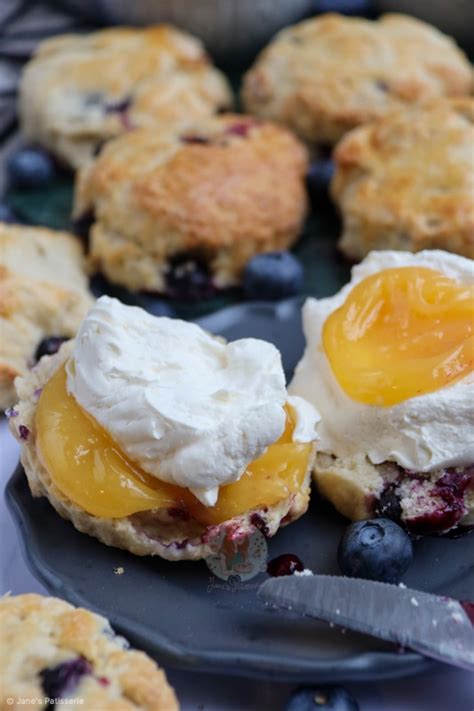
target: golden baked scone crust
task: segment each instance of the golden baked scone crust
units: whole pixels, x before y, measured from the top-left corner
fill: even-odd
[[[54,683],[41,683],[58,665],[75,665],[78,670],[75,678],[58,698],[67,698],[68,703],[88,711],[178,711],[179,706],[173,690],[169,685],[163,671],[145,653],[129,649],[126,640],[115,635],[106,619],[83,608],[77,608],[60,599],[33,594],[16,595],[0,598],[0,628],[1,632],[0,657],[1,678],[0,691],[0,709],[19,708],[29,704],[37,708],[48,708],[47,691]]]
[[[43,41],[24,70],[20,86],[19,110],[23,132],[27,138],[46,147],[74,168],[87,164],[105,140],[139,126],[151,126],[158,130],[168,126],[182,125],[213,113],[218,109],[232,105],[230,88],[224,76],[212,66],[199,40],[170,26],[158,25],[146,28],[113,28],[83,35],[64,35]]]
[[[204,120],[182,132],[158,132],[148,129],[138,129],[109,142],[95,162],[79,174],[76,186],[74,214],[78,217],[92,210],[95,218],[90,237],[91,264],[112,280],[134,290],[164,291],[170,258],[185,254],[197,254],[208,264],[216,285],[220,287],[236,284],[247,261],[257,253],[288,248],[298,237],[306,212],[306,196],[304,177],[307,167],[307,151],[290,132],[273,124],[240,115],[227,114]]]
[[[331,188],[332,195],[341,210],[344,225],[340,248],[349,257],[358,261],[373,249],[395,249],[417,251],[429,248],[441,249],[474,258],[474,98],[466,97],[456,99],[441,99],[423,106],[401,109],[380,120],[354,130],[341,141],[334,153],[336,169]]]
[[[414,18],[399,14],[388,14],[375,21],[332,14],[327,14],[284,29],[262,52],[244,79],[242,96],[245,108],[250,113],[283,122],[309,143],[334,145],[349,129],[385,115],[392,109],[444,96],[470,94],[474,77],[469,61],[452,40],[433,27]]]
[[[309,458],[308,469],[300,492],[264,509],[257,508],[223,523],[206,527],[193,519],[186,520],[165,509],[140,512],[125,518],[104,518],[91,515],[62,494],[43,466],[36,444],[36,431],[35,414],[40,391],[52,376],[68,359],[73,347],[73,340],[61,345],[60,350],[54,356],[42,358],[36,367],[15,382],[19,401],[9,421],[11,431],[22,446],[20,458],[33,496],[45,496],[60,515],[71,521],[78,530],[97,538],[107,545],[125,549],[137,555],[156,555],[169,560],[195,560],[206,558],[215,553],[221,542],[223,531],[235,535],[258,528],[269,537],[273,536],[281,526],[292,522],[305,513],[309,503],[311,473],[315,456]]]
[[[41,340],[51,336],[73,336],[93,301],[84,269],[84,259],[81,244],[77,238],[65,232],[57,232],[44,228],[8,225],[0,222],[0,409],[5,409],[15,402],[14,380],[17,375],[25,373]]]

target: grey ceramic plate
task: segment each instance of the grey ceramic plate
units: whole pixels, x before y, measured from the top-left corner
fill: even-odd
[[[412,652],[401,652],[392,646],[362,635],[342,632],[315,621],[303,620],[286,613],[266,610],[256,597],[256,587],[267,577],[265,572],[236,589],[211,588],[211,575],[205,563],[171,563],[155,558],[140,558],[106,546],[76,531],[71,524],[61,519],[45,500],[34,500],[30,495],[24,475],[19,467],[8,486],[7,497],[23,540],[26,558],[32,571],[52,593],[93,609],[109,617],[114,627],[131,641],[165,663],[198,671],[228,673],[296,681],[381,678],[406,675],[422,671],[430,663]],[[290,374],[303,349],[298,299],[277,305],[243,304],[232,307],[200,320],[203,326],[230,339],[246,336],[263,337],[275,343],[282,350],[286,373]],[[466,598],[471,597],[474,586],[474,546],[469,538],[453,540],[429,538],[415,543],[415,560],[404,582],[415,588]],[[282,530],[269,543],[269,558],[288,552],[298,555],[306,567],[321,573],[337,573],[335,558],[336,548],[345,523],[329,506],[314,497],[309,512],[296,523]],[[123,575],[114,575],[114,569],[120,566],[124,569]]]

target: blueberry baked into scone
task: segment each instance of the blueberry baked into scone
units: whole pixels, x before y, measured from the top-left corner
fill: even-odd
[[[203,120],[184,131],[158,132],[149,129],[135,130],[108,143],[94,163],[79,174],[76,186],[74,216],[81,221],[91,214],[92,225],[89,232],[89,253],[92,267],[101,272],[112,282],[122,285],[133,291],[141,290],[166,293],[174,297],[186,297],[188,284],[199,283],[201,296],[212,295],[217,289],[236,285],[247,262],[256,254],[286,249],[298,238],[306,212],[307,203],[304,179],[307,167],[307,150],[288,130],[244,115],[225,114]]]
[[[126,640],[114,634],[107,619],[82,608],[76,608],[61,599],[34,594],[0,597],[0,625],[2,640],[0,646],[1,683],[0,688],[0,709],[32,705],[39,709],[74,705],[88,711],[110,710],[123,711],[178,711],[179,707],[174,691],[169,685],[163,671],[143,652],[130,649]]]
[[[79,530],[139,555],[155,554],[170,560],[207,558],[224,536],[236,539],[255,527],[269,536],[304,513],[308,507],[311,471],[314,459],[315,427],[318,416],[311,405],[298,397],[288,399],[280,355],[275,346],[257,339],[242,339],[227,344],[189,322],[153,316],[136,307],[126,306],[114,299],[102,296],[87,314],[74,341],[65,342],[56,355],[42,358],[34,369],[16,382],[19,400],[9,427],[22,445],[21,459],[33,496],[46,496],[57,511]]]
[[[158,25],[146,28],[111,28],[84,35],[61,35],[41,42],[31,60],[25,67],[20,85],[19,108],[22,130],[26,138],[45,147],[74,169],[86,164],[109,138],[140,126],[149,126],[159,130],[169,126],[182,125],[232,105],[230,89],[226,79],[211,63],[198,39],[168,25]]]
[[[350,132],[337,146],[334,155],[336,169],[330,192],[341,211],[344,227],[339,249],[349,258],[358,260],[374,249],[397,249],[417,251],[427,248],[438,248],[474,258],[474,98],[464,97],[455,99],[440,99],[422,106],[397,110],[384,118]]]
[[[437,250],[415,254],[393,251],[372,252],[352,273],[352,280],[335,296],[318,300],[309,298],[304,307],[303,317],[307,346],[289,389],[292,395],[303,395],[318,408],[321,418],[318,428],[318,451],[315,464],[315,481],[320,491],[344,515],[354,520],[385,516],[399,521],[416,534],[442,533],[474,525],[474,264],[472,260]]]
[[[83,252],[80,242],[72,235],[43,228],[20,226],[0,223],[0,409],[5,410],[15,402],[14,380],[17,375],[24,374],[35,361],[38,354],[52,347],[51,339],[72,337],[93,302],[93,298],[88,289]]]
[[[265,118],[277,120],[291,128],[304,140],[316,146],[332,146],[350,129],[385,115],[394,108],[423,102],[434,98],[470,94],[474,77],[469,61],[452,40],[433,27],[417,19],[399,14],[387,14],[374,21],[328,13],[284,29],[262,52],[244,78],[243,100],[246,111]]]

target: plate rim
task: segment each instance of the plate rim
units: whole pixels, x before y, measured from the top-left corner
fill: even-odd
[[[86,607],[109,619],[113,628],[130,640],[133,646],[146,651],[165,665],[187,671],[294,682],[322,681],[366,681],[406,677],[427,671],[437,663],[414,652],[365,652],[340,659],[315,660],[310,663],[294,658],[285,658],[279,666],[276,657],[269,659],[261,654],[246,653],[245,655],[222,651],[206,652],[189,649],[185,645],[174,642],[154,629],[152,638],[147,632],[146,625],[134,622],[90,602],[87,598],[66,585],[60,577],[43,560],[37,544],[37,538],[32,533],[30,518],[26,514],[23,496],[19,489],[26,476],[22,466],[19,462],[5,487],[5,500],[19,534],[21,552],[29,569],[51,594],[58,596],[77,606]],[[53,515],[60,516],[53,509]]]
[[[235,653],[231,651],[207,651],[192,649],[161,634],[155,629],[151,630],[143,623],[139,623],[94,604],[84,595],[69,587],[44,559],[38,540],[33,531],[32,520],[28,514],[26,498],[22,490],[27,478],[19,461],[5,488],[5,499],[19,535],[20,547],[24,559],[30,571],[50,593],[63,598],[73,604],[91,609],[109,619],[114,629],[129,639],[133,645],[146,651],[165,665],[193,672],[230,675],[291,682],[372,681],[376,679],[400,678],[422,673],[435,667],[438,663],[410,650],[402,652],[367,651],[340,658],[305,660],[297,657],[265,656],[261,653]],[[280,301],[250,301],[232,305],[213,313],[202,316],[193,322],[212,332],[219,332],[222,321],[226,322],[240,320],[242,310],[270,314],[280,320],[290,319],[306,297],[300,295]],[[26,483],[26,495],[31,498],[29,488]],[[54,516],[60,515],[50,507]]]

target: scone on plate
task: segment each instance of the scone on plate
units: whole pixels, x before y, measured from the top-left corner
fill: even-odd
[[[20,86],[19,109],[22,131],[26,137],[48,149],[73,168],[86,165],[107,139],[137,127],[149,126],[159,131],[170,126],[183,125],[232,105],[230,88],[222,73],[212,66],[199,40],[171,26],[159,25],[146,28],[113,28],[82,35],[62,35],[41,42],[30,62],[25,67]]]
[[[86,711],[98,711],[102,709],[125,711],[140,709],[144,711],[178,711],[179,706],[173,690],[169,685],[163,671],[144,653],[130,649],[126,640],[114,634],[107,619],[82,608],[76,608],[61,599],[34,594],[0,597],[0,627],[2,634],[0,649],[0,665],[2,672],[2,682],[0,686],[0,709],[33,706],[42,708],[63,707],[78,707]]]
[[[440,533],[474,525],[474,293],[472,260],[434,249],[416,254],[391,251],[373,252],[352,271],[352,280],[335,296],[318,300],[309,298],[304,307],[303,317],[307,346],[289,389],[292,395],[303,395],[318,408],[321,416],[315,478],[318,488],[342,514],[354,520],[386,515],[400,521],[414,533]]]
[[[14,380],[17,375],[24,374],[35,359],[35,355],[43,340],[54,337],[69,338],[75,334],[77,328],[93,302],[84,268],[84,259],[81,243],[72,235],[43,228],[20,226],[0,223],[0,409],[4,410],[15,402]]]
[[[204,295],[238,283],[242,270],[250,258],[259,253],[285,249],[297,240],[305,217],[307,201],[304,181],[307,165],[307,154],[302,144],[286,129],[242,115],[227,114],[204,120],[184,131],[160,132],[149,129],[136,130],[110,142],[91,166],[80,172],[76,186],[74,214],[78,220],[93,212],[89,244],[91,264],[110,280],[134,291],[142,290],[167,293],[179,298],[188,281],[200,281]]]
[[[428,248],[439,248],[474,258],[474,98],[467,97],[455,99],[441,99],[423,106],[401,109],[384,118],[350,132],[338,145],[334,153],[336,169],[331,188],[332,195],[341,210],[344,225],[340,248],[351,259],[358,260],[374,249],[398,249],[416,252]]]
[[[308,143],[333,146],[348,130],[385,115],[394,108],[423,102],[434,98],[469,94],[472,88],[473,75],[469,61],[452,40],[433,27],[414,18],[399,14],[386,14],[375,21],[332,14],[326,14],[284,29],[262,52],[244,78],[243,101],[246,110],[259,116],[279,121],[291,128]]]
[[[33,496],[46,496],[57,511],[79,530],[138,555],[158,555],[169,560],[196,559],[208,557],[225,536],[238,538],[258,527],[267,537],[303,514],[308,506],[317,414],[302,398],[288,398],[280,356],[274,345],[255,339],[242,339],[228,344],[210,335],[193,323],[153,316],[136,307],[130,307],[108,297],[101,297],[86,316],[75,340],[64,344],[56,355],[42,358],[36,368],[16,382],[19,401],[9,425],[22,446],[21,458]]]

